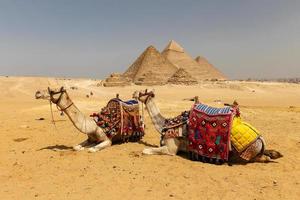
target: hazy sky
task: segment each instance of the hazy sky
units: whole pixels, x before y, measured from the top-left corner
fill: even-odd
[[[160,52],[172,38],[183,46],[186,51],[192,56],[202,55],[218,68],[231,78],[264,77],[270,78],[283,77],[300,77],[300,1],[296,0],[208,0],[204,1],[174,0],[140,0],[130,1],[122,0],[116,1],[80,0],[0,0],[0,75],[30,75],[87,77],[102,78],[106,76],[111,72],[123,72],[147,46],[153,44]]]

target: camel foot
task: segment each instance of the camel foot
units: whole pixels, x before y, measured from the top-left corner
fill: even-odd
[[[75,145],[77,146],[73,146],[73,150],[76,151],[80,151],[85,150],[83,149],[85,148],[80,145]]]
[[[88,152],[91,153],[97,152],[99,150],[96,148],[92,147],[88,149]]]

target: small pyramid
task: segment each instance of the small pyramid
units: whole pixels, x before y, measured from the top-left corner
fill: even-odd
[[[166,84],[166,83],[169,77],[177,71],[177,68],[169,61],[162,56],[153,46],[149,46],[136,60],[128,69],[123,75],[125,77],[137,84],[143,85],[144,84],[150,84],[157,85]]]
[[[110,76],[103,81],[103,86],[107,87],[122,86],[126,86],[131,84],[128,78],[125,77],[118,73],[112,73]]]
[[[173,84],[191,85],[197,84],[198,83],[196,79],[194,78],[187,72],[182,68],[180,68],[168,79],[168,83]]]
[[[176,41],[172,40],[171,40],[164,50],[165,51],[170,50],[180,52],[184,52],[184,50]]]
[[[221,80],[225,80],[227,79],[225,75],[216,68],[210,63],[209,63],[207,59],[201,56],[199,56],[195,58],[195,60],[202,68],[206,70],[211,74],[215,77],[214,78]]]

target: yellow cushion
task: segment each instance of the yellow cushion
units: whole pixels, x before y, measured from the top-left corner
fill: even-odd
[[[233,145],[239,153],[240,152],[247,148],[260,134],[254,127],[249,124],[242,121],[240,117],[234,117],[232,125],[231,134],[231,141]]]

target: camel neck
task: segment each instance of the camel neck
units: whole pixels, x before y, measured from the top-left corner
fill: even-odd
[[[97,128],[97,126],[95,122],[90,117],[86,117],[75,105],[73,102],[72,104],[63,110],[63,111],[68,117],[76,128],[81,132],[87,134],[92,131],[95,131]],[[58,108],[59,106],[62,110],[64,107],[65,106],[58,105]]]
[[[155,102],[153,98],[149,98],[146,103],[146,107],[152,121],[157,131],[160,133],[162,132],[164,124],[166,119],[161,115],[160,111]]]

